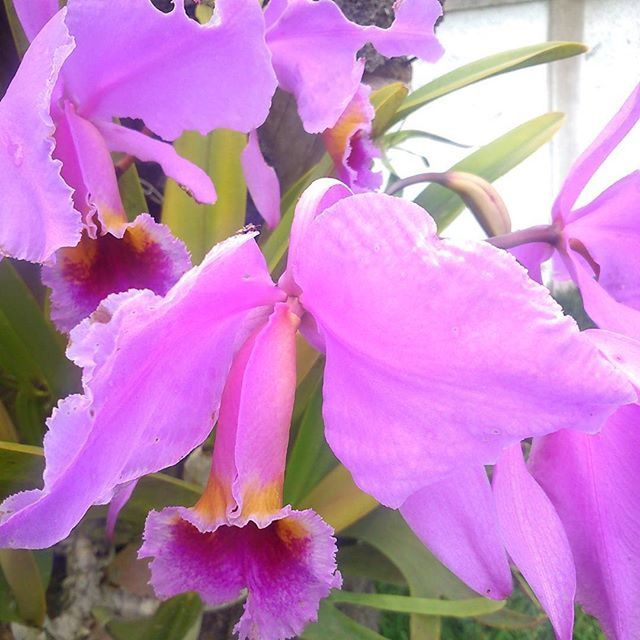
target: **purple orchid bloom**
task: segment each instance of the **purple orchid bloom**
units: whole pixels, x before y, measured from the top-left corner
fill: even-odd
[[[428,61],[437,61],[443,51],[434,34],[435,23],[442,14],[442,7],[437,0],[398,0],[394,6],[395,18],[393,24],[387,29],[356,24],[348,20],[332,0],[271,0],[265,10],[267,30],[266,40],[272,55],[273,66],[281,89],[294,95],[304,127],[309,133],[319,133],[334,126],[358,91],[364,70],[364,61],[356,59],[357,53],[366,43],[372,43],[381,54],[388,56],[414,55]]]
[[[360,85],[359,89],[335,125],[331,128],[324,131],[322,135],[326,148],[334,163],[334,176],[355,192],[364,192],[378,189],[382,183],[382,173],[371,171],[374,158],[379,157],[380,153],[371,140],[372,123],[375,115],[374,109],[369,99],[371,89],[366,85]]]
[[[315,518],[280,509],[280,462],[293,389],[290,340],[296,326],[326,356],[323,411],[328,443],[359,486],[387,506],[400,509],[415,529],[418,525],[410,512],[421,491],[498,460],[505,450],[526,437],[574,427],[593,434],[619,406],[638,397],[629,383],[561,311],[545,289],[531,280],[512,256],[487,244],[438,239],[434,221],[418,206],[381,194],[354,194],[338,181],[316,181],[301,197],[294,219],[287,270],[275,286],[251,233],[237,236],[214,248],[200,265],[186,273],[163,298],[146,290],[109,296],[94,314],[71,332],[70,357],[83,368],[84,393],[63,400],[51,418],[45,444],[47,462],[43,489],[12,495],[1,505],[0,546],[43,548],[65,537],[93,503],[105,503],[141,476],[177,462],[207,437],[220,412],[220,433],[209,487],[197,507],[151,514],[143,553],[156,557],[154,582],[162,595],[193,587],[214,602],[246,585],[255,594],[245,618],[269,625],[258,588],[245,573],[213,585],[211,571],[169,579],[165,567],[173,556],[182,567],[193,567],[192,553],[205,553],[205,540],[213,540],[225,558],[253,558],[248,566],[265,567],[253,542],[278,530],[277,522],[298,517],[309,545],[318,539],[328,555],[300,593],[325,594],[333,550],[324,533],[314,539]],[[482,585],[482,592],[501,598],[505,583]],[[306,603],[295,620],[309,619]],[[239,528],[232,544],[226,537]]]
[[[214,202],[216,193],[206,173],[176,154],[172,145],[111,122],[114,117],[140,118],[156,133],[169,141],[188,128],[205,133],[219,126],[244,131],[253,130],[265,119],[276,83],[264,37],[264,19],[260,8],[246,0],[224,0],[218,3],[215,18],[203,26],[188,18],[181,0],[168,15],[159,11],[147,0],[100,2],[93,0],[71,0],[67,9],[56,12],[56,2],[18,2],[16,6],[28,34],[34,39],[0,107],[0,186],[5,196],[0,212],[0,254],[38,262],[49,262],[42,277],[53,289],[52,318],[66,331],[95,309],[106,293],[147,287],[163,295],[191,265],[185,248],[148,215],[128,224],[118,190],[111,152],[125,152],[145,161],[155,161],[199,201]],[[217,63],[206,69],[201,60],[214,57]],[[188,55],[174,55],[181,46]]]
[[[248,638],[275,640],[300,634],[307,623],[316,619],[319,601],[342,582],[335,563],[336,547],[331,528],[310,510],[299,512],[282,506],[282,490],[295,388],[295,336],[300,323],[300,305],[293,303],[276,303],[272,313],[244,344],[234,359],[222,396],[210,477],[206,490],[197,504],[191,509],[173,507],[149,514],[139,557],[151,557],[151,581],[157,594],[164,598],[188,591],[197,591],[210,605],[219,605],[237,598],[245,587],[249,590],[245,611],[236,628],[241,640]]]
[[[540,264],[552,256],[580,289],[586,311],[600,327],[640,339],[640,282],[637,277],[637,258],[640,248],[640,171],[635,171],[616,182],[590,203],[576,209],[574,205],[583,190],[598,168],[637,122],[640,117],[640,83],[635,88],[618,112],[594,141],[574,163],[553,206],[551,244],[535,243],[519,247],[513,252],[529,269],[533,277],[540,282]]]

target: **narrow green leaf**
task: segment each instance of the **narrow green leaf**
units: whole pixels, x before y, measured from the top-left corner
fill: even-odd
[[[384,148],[388,149],[403,143],[405,141],[418,138],[427,139],[461,148],[470,148],[471,145],[463,144],[442,136],[429,132],[411,129],[402,129],[397,131],[393,131],[386,134],[380,139],[380,143]]]
[[[17,605],[17,611],[23,621],[34,626],[42,626],[46,615],[46,608],[45,589],[40,571],[34,555],[31,551],[16,549],[0,549],[0,566],[7,582],[11,589]]]
[[[195,132],[187,132],[175,142],[176,151],[182,156],[204,169],[214,182],[218,196],[215,205],[203,205],[196,203],[174,180],[168,179],[165,190],[162,214],[162,221],[172,229],[173,233],[184,241],[191,253],[194,263],[199,263],[213,245],[233,234],[244,226],[247,194],[246,186],[240,160],[240,156],[246,145],[246,136],[238,132],[220,129],[204,137]]]
[[[507,601],[496,601],[478,597],[460,600],[445,600],[386,594],[359,593],[335,590],[330,597],[331,602],[350,604],[400,613],[408,613],[432,616],[461,617],[468,617],[489,614],[503,609]]]
[[[155,614],[151,618],[130,620],[122,619],[112,619],[106,625],[106,629],[113,640],[194,640],[198,637],[202,616],[202,603],[197,595],[188,593],[174,597],[161,604]]]
[[[304,630],[301,637],[305,640],[384,640],[383,636],[360,624],[324,600],[320,605],[318,622],[310,625]]]
[[[378,506],[378,502],[372,497],[361,490],[356,486],[348,470],[343,465],[338,465],[329,472],[300,502],[300,509],[312,508],[337,532],[340,532],[373,511]]]
[[[16,492],[35,488],[42,485],[42,475],[44,468],[44,461],[41,448],[9,442],[0,442],[0,501]]]
[[[538,627],[549,620],[545,615],[532,616],[506,607],[499,611],[477,617],[477,621],[488,626],[500,629],[511,630],[517,630],[532,629]]]
[[[499,53],[480,59],[458,68],[430,82],[408,95],[389,123],[390,125],[400,121],[419,108],[443,96],[490,77],[536,65],[543,64],[581,54],[587,51],[587,47],[581,43],[569,42],[545,42]]]
[[[297,505],[300,499],[308,493],[329,471],[338,462],[329,448],[324,437],[324,424],[322,416],[322,378],[318,376],[313,394],[308,402],[288,458],[284,487],[284,502],[290,504]]]
[[[401,587],[406,585],[406,580],[397,567],[383,554],[373,547],[365,543],[359,541],[353,544],[342,544],[338,550],[337,563],[343,575],[365,578]]]
[[[7,259],[0,262],[0,366],[29,380],[37,387],[40,382],[45,383],[55,398],[63,397],[76,388],[79,381],[79,371],[65,356],[63,338],[46,318],[30,290]],[[11,362],[6,361],[10,356]]]
[[[490,143],[482,147],[449,169],[449,171],[461,171],[477,175],[488,181],[492,182],[512,169],[532,154],[552,137],[561,126],[564,120],[564,113],[550,112],[522,124]],[[464,209],[464,204],[461,198],[451,191],[437,184],[432,184],[418,195],[415,202],[425,209],[435,220],[440,231],[447,227]]]
[[[22,384],[19,387],[14,400],[14,411],[19,431],[19,438],[21,442],[25,444],[38,446],[42,443],[45,430],[45,420],[50,408],[47,396],[38,395],[37,391],[29,384]]]
[[[395,115],[397,110],[404,101],[408,93],[407,87],[402,82],[396,82],[384,86],[372,92],[370,100],[376,112],[374,120],[372,124],[372,137],[376,138],[380,135],[387,129]]]
[[[118,179],[119,190],[126,214],[129,221],[133,221],[139,214],[148,212],[148,207],[140,181],[136,166],[133,163]]]
[[[7,18],[15,46],[19,56],[22,57],[29,45],[29,43],[16,13],[14,6],[13,0],[4,0],[4,5]]]
[[[291,227],[296,204],[303,191],[316,179],[330,175],[334,164],[326,153],[321,160],[305,174],[294,183],[284,195],[281,201],[281,208],[282,216],[280,222],[262,245],[262,249],[269,268],[272,272],[277,268],[287,251]]]
[[[18,442],[18,435],[12,420],[3,403],[0,399],[0,441]]]

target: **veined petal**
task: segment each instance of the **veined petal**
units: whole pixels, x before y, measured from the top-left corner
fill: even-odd
[[[371,89],[367,86],[361,84],[357,92],[335,125],[331,128],[324,131],[322,135],[326,148],[334,163],[334,170],[336,177],[347,185],[355,192],[369,191],[378,189],[382,182],[382,175],[378,172],[374,173],[372,169],[373,159],[379,156],[379,152],[370,138],[371,126],[375,113],[369,99]]]
[[[93,238],[108,231],[119,236],[124,232],[127,219],[120,195],[112,158],[103,136],[93,123],[77,114],[73,105],[65,101],[64,108],[59,117],[59,135],[60,143],[57,154],[63,162],[62,174],[66,182],[75,189],[74,199],[77,209],[82,212],[84,225],[89,236]]]
[[[563,234],[569,243],[574,238],[580,241],[598,267],[597,283],[604,289],[618,302],[640,311],[640,279],[637,273],[637,263],[640,252],[640,171],[635,171],[617,182],[606,190],[590,204],[572,214],[572,220],[564,227]]]
[[[111,151],[122,152],[132,155],[142,161],[158,162],[167,177],[172,177],[197,203],[213,203],[216,199],[216,192],[209,176],[196,165],[177,154],[172,145],[152,138],[139,132],[108,122],[96,122],[94,124],[104,137],[108,147]]]
[[[496,510],[490,484],[483,466],[472,466],[458,471],[450,477],[431,484],[412,494],[400,508],[400,512],[413,531],[438,559],[470,587],[484,596],[494,599],[505,599],[512,591],[512,580],[506,554],[500,534]]]
[[[503,449],[525,437],[577,425],[586,431],[596,431],[616,408],[637,396],[623,375],[614,369],[551,298],[547,290],[533,282],[510,255],[482,242],[457,242],[437,239],[434,222],[418,206],[381,194],[361,194],[339,200],[309,223],[288,268],[301,293],[300,302],[315,320],[326,346],[323,411],[328,443],[362,489],[390,507],[398,507],[414,492],[468,464],[493,464]]]
[[[0,205],[0,255],[44,263],[59,247],[75,245],[80,240],[81,223],[80,216],[73,206],[71,189],[60,176],[61,162],[53,159],[55,127],[51,115],[52,97],[61,67],[74,48],[74,43],[64,23],[64,11],[47,24],[29,48],[13,80],[0,104],[0,163],[3,167],[0,173],[0,191],[2,198]]]
[[[526,268],[531,278],[542,285],[542,280],[541,265],[549,259],[553,255],[553,250],[552,246],[546,243],[531,243],[515,247],[509,250],[511,254],[515,256],[519,263]]]
[[[241,639],[281,640],[299,635],[307,623],[317,619],[318,602],[342,583],[335,562],[336,547],[332,529],[313,511],[293,511],[287,507],[272,515],[270,521],[260,528],[252,521],[241,527],[219,523],[207,526],[191,510],[171,507],[160,512],[151,512],[147,520],[140,557],[153,557],[150,567],[154,589],[162,599],[187,591],[197,591],[206,603],[216,606],[237,598],[245,587],[248,592],[244,612],[235,630]]]
[[[430,60],[438,59],[441,50],[433,33],[434,24],[442,9],[436,0],[404,0],[396,5],[396,19],[389,29],[358,25],[348,20],[331,0],[289,0],[285,9],[280,2],[276,10],[277,18],[269,17],[270,26],[267,32],[267,41],[273,57],[273,65],[281,88],[295,96],[299,112],[305,128],[309,133],[318,133],[334,125],[358,90],[364,69],[363,61],[356,59],[357,51],[369,41],[380,46],[381,53],[388,55],[414,54]]]
[[[640,481],[640,406],[628,405],[618,410],[607,422],[601,433],[592,435],[566,430],[536,440],[529,460],[531,471],[552,501],[561,519],[568,536],[577,569],[577,598],[587,611],[598,618],[608,638],[615,640],[629,640],[640,637],[640,615],[637,605],[640,594],[640,576],[636,560],[640,553],[640,505],[638,501],[638,488]]]
[[[196,130],[204,134],[218,127],[247,132],[258,127],[266,118],[276,83],[264,37],[264,18],[259,4],[250,0],[218,0],[214,16],[208,24],[200,25],[186,16],[183,0],[176,0],[173,11],[167,14],[156,9],[149,0],[112,0],[105,2],[76,0],[70,3],[67,24],[78,46],[65,71],[67,90],[83,116],[105,120],[125,116],[143,119],[148,127],[166,140],[176,139],[184,130]]]
[[[31,42],[46,24],[59,10],[59,4],[58,0],[13,0],[14,7],[26,36]]]
[[[503,453],[494,468],[493,487],[500,529],[509,554],[533,590],[551,621],[558,640],[571,640],[574,616],[574,601],[576,589],[576,573],[569,542],[562,523],[553,505],[543,490],[529,473],[525,465],[520,444],[515,444]]]
[[[583,189],[600,166],[633,127],[640,117],[640,84],[638,84],[631,93],[623,105],[594,141],[580,156],[572,166],[560,192],[553,205],[552,215],[554,220],[563,219],[567,222],[572,220],[571,210]]]
[[[163,296],[191,266],[189,255],[184,243],[172,235],[168,227],[157,223],[147,214],[141,214],[133,222],[125,224],[121,238],[108,233],[92,239],[85,231],[80,242],[76,247],[58,250],[55,264],[42,267],[42,282],[51,289],[51,318],[62,332],[66,332],[95,311],[101,301],[109,295],[133,289],[148,289]]]
[[[275,170],[267,164],[260,149],[257,130],[249,133],[247,145],[241,155],[242,167],[248,190],[257,210],[270,228],[275,228],[280,219],[280,186]]]
[[[579,287],[585,309],[594,322],[601,328],[617,332],[640,341],[640,310],[619,302],[606,290],[599,284],[594,275],[592,267],[577,253],[570,250],[568,254],[563,254],[562,258],[573,280]]]
[[[207,488],[196,508],[210,520],[228,518],[241,525],[250,519],[260,526],[269,521],[282,505],[282,488],[296,382],[295,334],[300,323],[300,317],[285,303],[278,303],[267,321],[242,347],[235,358],[223,392],[212,463],[211,474]]]
[[[0,527],[0,546],[31,548],[46,547],[65,537],[94,502],[108,500],[117,486],[176,463],[205,439],[216,419],[224,383],[236,350],[265,318],[274,303],[284,298],[270,280],[265,262],[251,234],[236,236],[212,249],[201,265],[187,272],[163,299],[149,291],[133,291],[108,297],[93,315],[72,331],[69,355],[83,368],[84,400],[71,420],[60,410],[50,419],[45,453],[67,446],[73,454],[45,473],[45,485],[30,505],[20,510],[5,511]]]

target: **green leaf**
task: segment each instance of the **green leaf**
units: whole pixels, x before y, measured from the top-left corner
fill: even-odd
[[[351,604],[400,613],[408,613],[432,616],[461,617],[459,618],[490,614],[503,609],[507,601],[496,601],[478,597],[459,600],[445,600],[386,594],[359,593],[337,590],[331,593],[330,601],[337,603]]]
[[[326,153],[320,161],[292,185],[282,198],[281,203],[282,216],[280,222],[262,245],[262,250],[269,268],[272,272],[277,268],[287,251],[295,207],[302,192],[316,179],[330,175],[334,164]]]
[[[0,549],[0,565],[6,581],[10,588],[16,603],[17,612],[22,620],[28,624],[40,627],[44,622],[46,615],[45,585],[43,581],[43,577],[35,557],[31,551],[18,549]]]
[[[4,7],[14,43],[19,56],[22,57],[29,45],[29,42],[24,32],[15,10],[13,0],[4,0]]]
[[[391,148],[411,139],[420,138],[427,139],[461,148],[470,148],[471,145],[462,144],[448,138],[429,132],[411,129],[403,129],[398,131],[393,131],[386,134],[380,139],[381,145],[386,149]]]
[[[329,471],[337,462],[328,446],[324,437],[324,424],[322,416],[322,379],[319,375],[315,381],[315,389],[306,407],[292,447],[288,459],[284,487],[284,503],[296,505]]]
[[[42,485],[42,475],[44,468],[44,460],[41,448],[9,442],[0,442],[0,501],[16,492],[35,488]]]
[[[133,221],[139,214],[148,212],[148,207],[140,181],[136,166],[133,163],[118,179],[118,183],[119,191],[128,220]]]
[[[318,622],[310,625],[304,631],[301,637],[305,640],[384,640],[383,636],[358,623],[337,609],[325,600],[320,603]]]
[[[397,567],[383,554],[373,547],[365,543],[359,541],[353,544],[343,544],[339,547],[337,555],[337,563],[343,575],[365,578],[401,587],[406,585],[406,580]]]
[[[488,626],[500,629],[516,630],[533,629],[548,621],[548,618],[544,615],[535,616],[527,614],[506,607],[498,611],[487,615],[478,616],[477,621]]]
[[[524,68],[570,57],[584,53],[588,48],[583,44],[572,42],[545,42],[495,54],[470,63],[454,70],[432,81],[413,92],[406,98],[389,123],[390,125],[402,120],[419,108],[443,96],[487,78]]]
[[[407,96],[408,90],[406,86],[400,82],[396,82],[384,86],[371,93],[370,100],[376,112],[372,125],[372,137],[376,138],[384,132],[389,126],[396,112]]]
[[[106,629],[113,640],[196,640],[199,633],[202,616],[202,604],[198,595],[189,593],[174,597],[161,604],[155,614],[151,618],[130,620],[120,619],[112,619],[106,625]]]
[[[561,126],[564,120],[564,113],[550,112],[522,124],[490,143],[482,147],[449,169],[449,171],[461,171],[477,175],[488,181],[492,182],[512,169],[532,154],[552,137]],[[435,220],[440,231],[446,228],[464,209],[464,204],[461,198],[451,191],[437,184],[432,184],[418,195],[415,202],[426,210]]]
[[[2,401],[0,399],[0,441],[18,442],[18,435],[15,429],[13,422]]]
[[[245,220],[247,191],[240,159],[241,154],[246,145],[246,136],[238,132],[221,129],[204,136],[194,132],[186,132],[174,144],[177,152],[203,169],[213,180],[217,193],[217,202],[212,205],[202,205],[197,203],[173,180],[167,178],[162,211],[162,222],[168,225],[174,233],[184,241],[191,253],[194,263],[199,263],[213,245],[230,236],[244,226]]]
[[[79,370],[64,355],[64,339],[44,316],[42,311],[29,289],[8,260],[0,261],[0,368],[31,382],[37,387],[46,386],[56,399],[65,396],[79,384]]]

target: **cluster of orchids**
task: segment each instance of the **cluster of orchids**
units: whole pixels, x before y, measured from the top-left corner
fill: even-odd
[[[283,486],[296,386],[296,350],[303,339],[324,358],[322,406],[326,442],[361,490],[400,514],[434,555],[473,590],[490,599],[505,599],[512,590],[511,560],[528,582],[561,640],[571,640],[576,600],[598,619],[610,639],[640,638],[640,502],[640,271],[640,171],[625,176],[584,207],[575,204],[589,179],[640,118],[640,84],[571,170],[555,202],[549,224],[477,242],[440,238],[430,214],[412,202],[377,191],[383,180],[371,167],[377,152],[370,138],[374,113],[358,53],[367,42],[385,56],[411,55],[433,62],[443,53],[433,31],[442,9],[436,0],[398,0],[389,28],[351,23],[331,0],[270,0],[263,9],[256,0],[218,0],[206,21],[190,18],[181,0],[166,14],[146,0],[72,0],[61,10],[57,0],[13,0],[30,45],[0,107],[0,255],[42,264],[42,281],[51,289],[51,318],[69,338],[67,356],[82,369],[82,391],[61,400],[46,424],[44,487],[13,494],[0,505],[0,548],[43,549],[65,539],[93,505],[108,505],[111,525],[143,476],[175,465],[215,433],[209,482],[194,507],[172,506],[148,514],[139,556],[150,559],[151,583],[160,599],[195,590],[211,606],[247,596],[237,630],[240,638],[276,640],[297,636],[318,615],[319,602],[341,586],[335,532],[317,513],[283,504]],[[293,95],[305,131],[320,134],[333,165],[333,176],[316,180],[298,197],[285,265],[274,282],[259,245],[256,227],[247,227],[214,247],[195,267],[184,244],[148,213],[129,221],[118,188],[114,151],[157,164],[198,202],[214,203],[217,193],[206,172],[177,153],[171,142],[187,130],[206,134],[220,127],[247,134],[241,162],[247,187],[267,227],[275,229],[281,216],[278,177],[262,155],[258,135],[277,87]],[[542,285],[541,264],[551,258],[558,277],[573,280],[597,329],[581,331]],[[121,123],[122,117],[145,123],[143,128]]]

